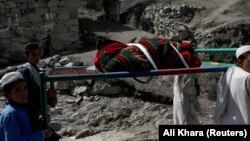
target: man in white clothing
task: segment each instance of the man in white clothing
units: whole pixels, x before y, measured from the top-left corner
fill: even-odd
[[[229,68],[227,72],[223,73],[218,83],[217,90],[217,98],[215,110],[213,119],[215,124],[250,124],[250,45],[246,45],[237,49],[236,54],[237,62],[236,66]]]
[[[194,74],[185,74],[183,75],[176,75],[174,79],[173,91],[174,95],[173,102],[173,114],[174,124],[181,125],[191,125],[189,124],[195,125],[199,124],[198,118],[196,114],[200,112],[200,107],[198,99],[199,91],[199,86],[197,80],[197,79]]]

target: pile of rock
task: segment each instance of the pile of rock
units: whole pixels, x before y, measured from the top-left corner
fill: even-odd
[[[136,7],[130,10],[130,13],[128,13],[128,22],[129,26],[136,28],[139,28],[145,31],[147,31],[155,34],[156,35],[168,37],[172,36],[173,33],[176,33],[176,27],[180,24],[187,24],[191,22],[195,17],[197,13],[204,9],[204,8],[200,7],[196,7],[190,6],[183,4],[179,6],[177,5],[172,5],[160,3],[151,3],[153,4],[145,5],[139,5]],[[135,16],[137,15],[142,15],[140,16]]]
[[[179,6],[165,5],[167,4],[157,3],[159,4],[155,4],[147,6],[144,11],[142,15],[142,21],[141,23],[143,27],[144,25],[144,21],[153,23],[153,27],[151,27],[156,35],[166,36],[167,37],[171,36],[171,34],[176,33],[176,26],[178,26],[178,24],[182,24],[182,23],[186,24],[190,22],[195,16],[196,13],[202,10],[202,8],[190,6],[183,4]]]

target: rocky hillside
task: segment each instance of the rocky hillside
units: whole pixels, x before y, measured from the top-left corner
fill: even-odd
[[[231,1],[223,0],[212,0],[206,1],[188,0],[184,1],[180,0],[167,0],[162,3],[147,5],[142,5],[132,9],[130,14],[127,14],[130,16],[124,16],[126,23],[132,27],[142,29],[153,33],[157,35],[162,35],[169,36],[173,32],[176,25],[180,24],[184,24],[191,28],[195,33],[196,38],[198,41],[200,47],[236,47],[242,44],[249,44],[249,25],[250,21],[248,15],[250,11],[249,6],[250,2],[245,0],[229,0]]]
[[[60,134],[64,137],[62,141],[107,141],[158,141],[158,125],[163,124],[173,124],[172,105],[172,88],[173,76],[163,76],[161,77],[155,77],[147,84],[142,84],[135,81],[131,78],[123,79],[101,80],[96,80],[95,84],[91,86],[91,80],[75,81],[64,81],[57,83],[58,95],[58,104],[55,108],[51,108],[51,120],[52,126]],[[82,39],[85,43],[84,53],[59,56],[63,58],[57,59],[55,56],[41,61],[41,65],[49,64],[66,65],[71,66],[79,61],[83,64],[92,65],[94,56],[96,51],[93,47],[93,38],[97,35],[103,35],[113,39],[125,42],[129,41],[132,37],[145,36],[151,37],[156,36],[168,36],[175,32],[175,26],[179,24],[184,24],[192,29],[198,42],[198,47],[236,47],[250,42],[249,35],[249,20],[248,16],[250,11],[249,7],[250,1],[246,0],[157,0],[158,2],[153,1],[133,7],[128,12],[121,15],[122,24],[98,20],[98,16],[103,15],[92,10],[86,9],[80,12],[86,13],[80,23],[82,31]],[[211,119],[215,102],[208,99],[208,94],[211,93],[220,73],[207,73],[200,75],[199,81],[202,93],[199,98],[202,110],[200,114],[199,119],[201,124],[212,124]],[[217,55],[208,57],[209,59],[218,60],[223,57]],[[233,62],[233,57],[229,57],[222,61]],[[67,56],[67,64],[61,60]]]

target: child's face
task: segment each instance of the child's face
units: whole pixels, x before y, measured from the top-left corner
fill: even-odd
[[[10,92],[9,96],[8,94],[8,99],[9,99],[18,104],[22,104],[27,102],[28,101],[27,98],[28,97],[27,90],[27,86],[26,81],[20,81],[22,82],[18,82],[15,84],[14,85]]]
[[[37,65],[38,64],[40,59],[41,53],[39,49],[36,49],[34,50],[27,55],[25,55],[26,60],[30,63],[34,65]]]

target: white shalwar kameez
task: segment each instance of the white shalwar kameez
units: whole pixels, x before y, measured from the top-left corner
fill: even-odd
[[[218,83],[217,94],[217,99],[216,106],[213,119],[215,124],[250,124],[250,73],[245,71],[240,67],[235,66],[230,68],[229,68],[227,72],[222,75]]]
[[[176,75],[174,79],[173,94],[174,92],[173,107],[173,112],[174,124],[180,125],[195,124],[199,124],[198,118],[197,116],[197,112],[199,112],[200,108],[199,102],[198,102],[196,89],[195,84],[195,78],[194,74],[187,74],[183,75]]]

